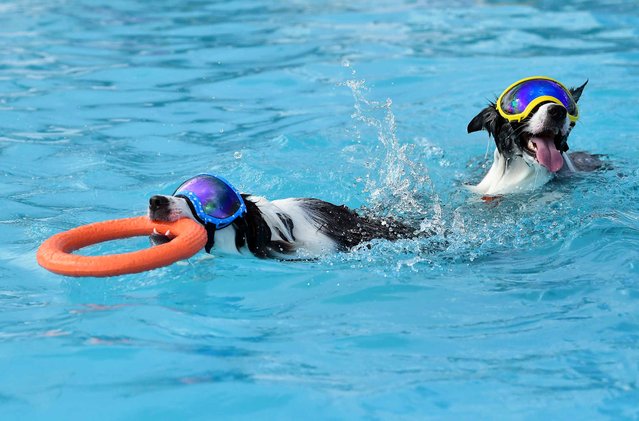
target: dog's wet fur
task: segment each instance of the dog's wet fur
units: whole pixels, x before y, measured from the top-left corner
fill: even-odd
[[[198,217],[192,204],[185,197],[157,195],[150,198],[148,214],[151,220],[172,221],[186,217],[204,225],[208,233],[208,241],[204,249],[210,253],[212,248],[225,253],[251,254],[260,258],[295,259],[310,259],[338,251],[346,251],[376,239],[395,240],[427,235],[402,222],[388,218],[384,219],[361,215],[345,206],[311,198],[293,198],[271,201],[249,194],[241,194],[248,211],[225,228],[217,229],[211,224],[207,224]],[[494,139],[496,146],[493,164],[478,186],[468,186],[474,191],[489,197],[509,193],[530,191],[543,185],[568,166],[571,171],[595,171],[606,166],[599,156],[577,151],[568,155],[568,138],[575,125],[570,119],[564,106],[551,102],[539,104],[522,122],[510,122],[500,115],[494,103],[490,103],[471,120],[467,128],[469,133],[484,130]],[[158,244],[170,241],[170,232],[151,234],[151,243]],[[577,103],[588,81],[582,85],[569,90]]]
[[[496,195],[517,192],[531,191],[547,183],[560,171],[572,170],[581,171],[593,171],[605,167],[600,155],[592,155],[584,152],[568,153],[568,138],[575,125],[568,116],[566,108],[562,105],[551,102],[541,103],[522,122],[510,122],[499,114],[495,103],[491,102],[470,121],[467,128],[468,133],[484,130],[494,139],[496,146],[492,167],[480,183],[474,186],[468,186],[475,192],[486,195]],[[582,85],[569,90],[576,102],[578,102],[588,81]]]
[[[395,240],[414,237],[416,233],[415,229],[393,219],[385,219],[363,216],[343,205],[337,205],[317,199],[309,198],[293,198],[271,201],[264,198],[247,194],[242,194],[247,210],[244,216],[237,218],[231,225],[217,230],[209,224],[205,224],[209,237],[205,251],[210,252],[213,247],[222,252],[229,253],[250,254],[262,258],[292,259],[313,258],[339,251],[347,251],[359,245],[375,239]],[[184,197],[156,195],[150,198],[148,214],[151,220],[170,221],[185,217],[204,224],[197,216],[191,203]],[[154,233],[151,237],[152,244],[160,244],[170,241],[170,236],[165,233]]]

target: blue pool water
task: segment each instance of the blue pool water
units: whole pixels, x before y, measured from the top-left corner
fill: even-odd
[[[308,1],[272,2],[26,0],[0,3],[0,276],[0,409],[5,419],[95,419],[326,418],[415,419],[419,418],[614,419],[639,417],[639,5],[634,0],[578,1]],[[201,171],[221,173],[244,191],[269,197],[310,196],[418,221],[426,227],[450,233],[445,244],[438,239],[375,243],[373,247],[312,262],[289,263],[199,254],[188,261],[151,272],[107,279],[62,277],[43,270],[35,261],[35,249],[50,235],[84,223],[143,214],[150,195],[171,192],[182,179]],[[582,118],[571,136],[572,149],[606,154],[613,170],[555,181],[536,193],[512,196],[494,205],[478,201],[462,187],[485,172],[486,134],[466,135],[466,123],[507,84],[530,74],[549,74],[572,86],[591,79],[580,102]],[[103,253],[147,243],[143,239],[99,246]]]

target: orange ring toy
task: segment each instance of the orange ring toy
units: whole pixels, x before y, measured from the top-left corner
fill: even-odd
[[[104,277],[141,272],[169,265],[177,261],[191,257],[204,247],[207,241],[207,233],[202,225],[188,218],[183,218],[173,222],[155,222],[146,217],[136,217],[99,222],[82,226],[54,235],[42,243],[37,253],[37,260],[40,265],[51,272],[69,276],[81,276]],[[70,253],[74,251],[90,245],[112,240],[138,236],[150,235],[154,228],[159,232],[170,231],[171,242],[133,252],[99,256],[86,256]]]

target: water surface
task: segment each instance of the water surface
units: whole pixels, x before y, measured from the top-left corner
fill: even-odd
[[[261,2],[32,0],[0,4],[0,223],[0,405],[6,417],[61,419],[278,418],[579,418],[637,418],[639,363],[639,183],[639,94],[639,6],[633,1],[497,1]],[[107,279],[71,279],[46,272],[35,263],[35,249],[46,237],[79,224],[143,214],[149,195],[171,192],[184,178],[203,171],[220,173],[244,191],[272,198],[307,195],[420,222],[426,227],[451,232],[445,244],[440,238],[387,243],[313,262],[291,263],[199,254],[189,261],[147,273]],[[571,136],[571,148],[605,154],[613,170],[559,180],[532,194],[511,196],[491,206],[477,200],[462,187],[485,172],[486,134],[465,134],[468,121],[509,83],[532,74],[547,74],[575,87],[590,79],[580,103],[581,120]],[[118,243],[101,246],[106,253],[119,250]]]

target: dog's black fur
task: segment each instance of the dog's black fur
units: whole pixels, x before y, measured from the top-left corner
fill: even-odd
[[[283,259],[294,258],[297,251],[305,247],[298,244],[299,236],[304,237],[304,244],[308,245],[309,241],[315,241],[319,244],[327,246],[332,251],[347,251],[360,244],[376,239],[396,240],[416,236],[416,230],[394,219],[379,219],[361,215],[343,205],[339,206],[318,199],[308,198],[290,199],[284,203],[272,202],[265,206],[263,201],[247,194],[242,194],[247,210],[243,216],[238,218],[228,227],[234,230],[234,248],[239,252],[245,247],[254,255],[260,258],[278,258]],[[172,208],[175,203],[175,197],[157,195],[150,198],[149,206],[149,217],[153,220],[171,220]],[[180,199],[186,201],[190,214],[182,214],[203,224],[207,228],[208,240],[205,250],[209,253],[217,240],[215,227],[200,220],[197,216],[192,204],[187,199]],[[151,236],[151,242],[156,245],[170,241],[167,236],[157,233]],[[293,217],[286,211],[304,214],[298,221],[303,226],[296,226]],[[264,212],[270,212],[270,218],[278,218],[275,224],[272,219],[266,218]]]
[[[377,239],[396,240],[415,236],[416,230],[394,219],[378,219],[359,215],[354,211],[343,205],[338,206],[318,199],[307,198],[302,201],[302,206],[308,211],[308,215],[319,225],[319,231],[335,241],[341,251],[346,251],[362,243]]]
[[[474,192],[486,195],[496,195],[534,190],[551,180],[555,175],[568,174],[572,171],[588,172],[609,167],[602,159],[602,155],[594,155],[583,152],[568,153],[569,147],[568,138],[575,125],[569,117],[566,109],[563,105],[548,101],[537,105],[526,118],[519,122],[511,122],[500,115],[495,102],[491,102],[472,119],[467,127],[468,133],[484,130],[494,139],[496,146],[493,163],[490,169],[479,184],[467,186]],[[569,89],[574,101],[578,102],[588,81],[582,85]]]

